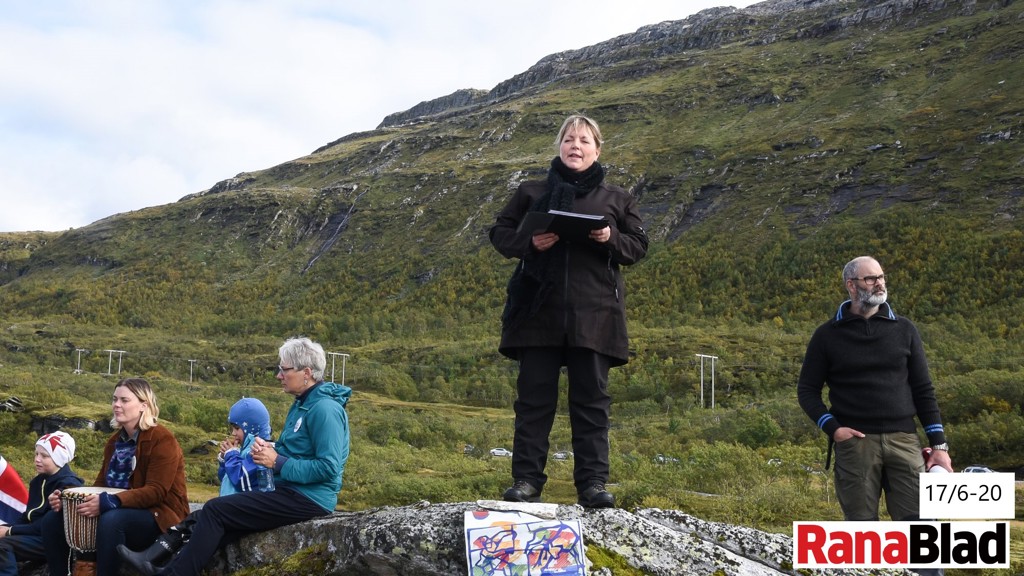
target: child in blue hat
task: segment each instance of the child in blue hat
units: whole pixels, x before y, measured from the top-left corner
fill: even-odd
[[[231,432],[231,436],[220,443],[218,477],[221,481],[220,496],[256,490],[271,492],[274,488],[272,470],[257,465],[251,458],[251,447],[256,437],[270,442],[272,432],[269,412],[260,400],[253,398],[242,398],[230,408],[227,419]],[[170,528],[146,550],[135,552],[123,545],[118,545],[118,551],[123,560],[144,576],[156,574],[159,564],[168,560],[189,540],[196,520],[194,512],[180,523]]]
[[[271,441],[271,429],[269,412],[259,399],[252,398],[242,398],[231,407],[228,417],[228,421],[231,428],[231,436],[220,444],[218,476],[221,480],[220,496],[234,493],[254,490],[269,491],[273,490],[273,475],[265,473],[267,469],[254,463],[249,452],[256,437]]]

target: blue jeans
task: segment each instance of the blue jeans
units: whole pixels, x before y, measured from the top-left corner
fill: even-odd
[[[128,508],[118,508],[101,514],[97,527],[95,560],[97,564],[97,574],[107,575],[120,573],[122,561],[116,550],[117,545],[123,544],[133,549],[145,549],[162,533],[152,514],[148,509]],[[46,559],[51,576],[67,576],[73,561],[70,548],[65,539],[63,516],[61,513],[46,514],[42,520],[42,532]]]
[[[13,535],[0,539],[0,576],[18,576],[17,562],[29,560],[44,560],[44,549],[42,537],[34,535]]]

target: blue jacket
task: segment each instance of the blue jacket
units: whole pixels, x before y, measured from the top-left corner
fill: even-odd
[[[255,489],[253,481],[256,477],[256,471],[261,467],[252,460],[251,449],[254,438],[253,434],[247,434],[241,449],[232,449],[225,453],[223,459],[219,464],[218,471],[218,477],[221,481],[220,496],[234,493],[251,491]]]
[[[284,456],[275,466],[275,485],[289,487],[303,494],[329,512],[334,511],[338,501],[338,494],[342,487],[342,478],[349,451],[349,423],[345,407],[351,395],[351,389],[346,386],[324,381],[312,388],[303,399],[296,399],[288,413],[281,433],[275,445],[278,454]]]
[[[83,486],[83,479],[74,473],[68,464],[67,464],[50,476],[39,474],[30,481],[29,488],[29,499],[24,513],[12,526],[11,535],[32,535],[39,536],[41,532],[41,525],[39,520],[52,511],[47,498],[54,490],[62,490],[69,487]]]

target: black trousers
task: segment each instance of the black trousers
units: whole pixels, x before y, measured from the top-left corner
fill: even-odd
[[[212,499],[205,504],[203,508],[190,515],[196,520],[191,537],[171,563],[159,572],[163,575],[181,575],[198,576],[222,544],[239,538],[249,533],[271,529],[304,521],[329,514],[329,513],[305,496],[287,487],[279,486],[273,492],[241,492]]]
[[[574,458],[574,484],[579,492],[596,483],[607,483],[609,475],[609,414],[611,398],[607,391],[608,383],[609,361],[607,357],[592,350],[581,348],[530,347],[519,350],[519,373],[517,381],[517,399],[514,404],[515,416],[515,430],[512,461],[512,474],[515,481],[524,480],[541,489],[547,481],[545,470],[549,447],[549,436],[555,417],[558,400],[558,384],[561,366],[566,366],[568,374],[568,399]]]

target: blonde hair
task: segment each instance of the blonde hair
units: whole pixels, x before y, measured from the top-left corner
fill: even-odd
[[[121,387],[128,389],[138,400],[144,404],[142,413],[139,422],[139,428],[142,430],[148,430],[157,424],[159,412],[156,395],[147,380],[140,378],[125,378],[117,383],[114,390]],[[114,429],[118,429],[122,426],[112,418],[111,425]]]
[[[579,114],[573,114],[566,118],[561,127],[555,139],[555,146],[557,150],[560,146],[563,139],[567,132],[572,129],[578,132],[581,125],[589,129],[595,139],[597,149],[600,150],[603,143],[603,140],[600,129],[596,121],[586,116]]]

